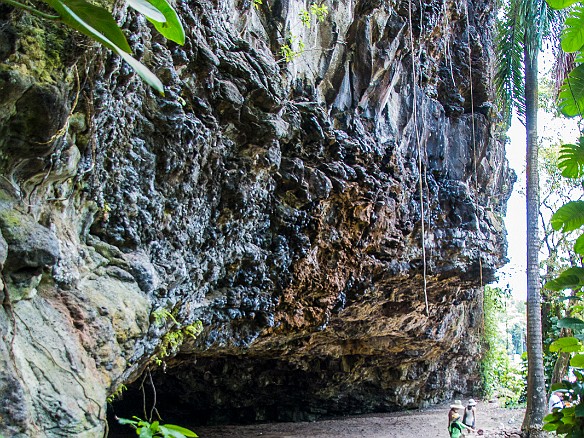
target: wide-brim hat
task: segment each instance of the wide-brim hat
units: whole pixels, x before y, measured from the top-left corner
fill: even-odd
[[[475,400],[471,398],[470,400],[469,398],[468,405],[471,406],[476,406],[476,404],[477,404]]]
[[[453,405],[452,403],[450,406],[450,408],[459,409],[463,409],[465,408],[462,404],[461,400],[455,400]]]

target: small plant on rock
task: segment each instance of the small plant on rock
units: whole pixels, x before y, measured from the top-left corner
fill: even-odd
[[[172,438],[184,438],[199,437],[196,433],[186,428],[172,424],[162,424],[158,421],[151,422],[143,420],[138,417],[134,416],[133,419],[117,418],[117,420],[120,424],[129,426],[136,430],[136,434],[142,438],[165,437]]]
[[[201,321],[197,321],[191,324],[186,325],[182,325],[169,310],[162,308],[152,312],[152,317],[156,326],[161,327],[165,326],[169,321],[174,325],[162,338],[158,348],[158,352],[152,359],[158,366],[163,365],[165,358],[177,353],[187,337],[195,338],[203,331],[203,327]]]

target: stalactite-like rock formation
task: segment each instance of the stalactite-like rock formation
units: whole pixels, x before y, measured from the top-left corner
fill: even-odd
[[[176,3],[187,32],[187,43],[180,47],[151,32],[145,20],[119,7],[116,11],[136,54],[162,79],[167,95],[158,97],[117,58],[57,24],[45,23],[4,6],[0,7],[0,215],[3,309],[0,313],[0,397],[0,433],[9,436],[99,436],[104,430],[107,397],[151,368],[157,385],[161,413],[170,405],[175,416],[188,415],[188,421],[297,419],[426,405],[477,389],[482,285],[492,280],[505,255],[504,207],[513,182],[498,135],[491,74],[494,4],[485,0],[462,2],[332,2],[324,22],[306,28],[297,24],[302,2],[266,0],[262,3],[194,0]],[[290,35],[303,40],[307,51],[290,63],[284,63],[278,50]],[[184,329],[199,319],[205,329],[194,341]],[[423,245],[427,254],[425,295]]]

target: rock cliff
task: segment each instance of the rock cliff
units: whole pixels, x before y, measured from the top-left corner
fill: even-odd
[[[0,316],[0,433],[9,436],[95,437],[105,433],[106,399],[150,370],[156,383],[159,410],[193,421],[294,419],[421,406],[477,390],[482,306],[481,285],[490,282],[505,256],[504,208],[513,182],[498,135],[492,83],[494,1],[440,2],[347,0],[328,2],[329,15],[308,27],[299,24],[299,12],[310,5],[291,0],[187,1],[175,5],[187,30],[187,44],[179,47],[153,32],[146,21],[118,5],[114,11],[137,55],[164,81],[165,97],[155,95],[120,59],[65,28],[0,5],[0,247],[3,309]],[[279,49],[290,40],[303,41],[305,53],[286,63]],[[200,320],[203,332],[192,338]]]

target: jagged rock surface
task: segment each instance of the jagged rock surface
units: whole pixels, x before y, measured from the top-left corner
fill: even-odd
[[[477,389],[482,284],[492,280],[506,253],[502,215],[513,182],[496,129],[497,122],[491,86],[493,4],[489,2],[334,2],[325,21],[308,29],[297,26],[301,3],[265,0],[256,10],[252,2],[182,2],[176,5],[187,31],[187,43],[181,48],[152,32],[144,19],[119,8],[116,15],[127,30],[135,53],[165,82],[166,97],[156,96],[117,58],[60,27],[2,7],[0,33],[0,215],[3,311],[0,315],[0,396],[10,402],[0,405],[0,432],[7,436],[98,436],[104,429],[107,396],[162,360],[167,374],[154,372],[159,398],[200,419],[296,419],[425,405]],[[290,64],[283,63],[277,51],[290,31],[305,42],[308,50]],[[200,319],[204,332],[193,342],[183,330]],[[165,356],[178,332],[184,336],[178,356]],[[424,291],[424,259],[427,265],[427,303]],[[422,206],[426,231],[422,240]]]

